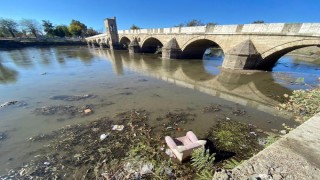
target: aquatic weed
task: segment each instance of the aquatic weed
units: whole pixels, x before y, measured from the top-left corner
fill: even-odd
[[[320,88],[313,88],[315,89],[307,90],[294,90],[291,96],[286,95],[288,94],[283,95],[287,98],[287,102],[284,103],[279,105],[278,109],[287,111],[293,113],[295,116],[295,120],[301,122],[303,122],[307,120],[313,116],[317,113],[320,112]]]

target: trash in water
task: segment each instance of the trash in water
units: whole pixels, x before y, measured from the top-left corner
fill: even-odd
[[[153,167],[152,163],[146,163],[148,164],[144,164],[141,169],[140,173],[141,175],[153,173],[152,171],[153,169]]]
[[[88,108],[89,109],[86,109],[84,110],[84,114],[87,115],[92,113],[92,110]]]
[[[112,128],[112,130],[122,131],[124,129],[124,125],[113,125]]]
[[[100,139],[101,141],[105,139],[109,136],[109,133],[105,134],[101,134],[100,136]]]

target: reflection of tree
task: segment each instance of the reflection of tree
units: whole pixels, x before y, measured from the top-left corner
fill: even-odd
[[[66,58],[77,58],[86,63],[90,63],[94,57],[88,50],[89,49],[71,49],[71,50],[59,47],[58,47],[56,52],[59,64],[60,63],[64,63]]]
[[[52,55],[50,49],[46,48],[39,48],[40,54],[41,60],[40,58],[40,63],[44,65],[50,65],[52,62]]]
[[[0,83],[9,83],[16,82],[17,77],[18,73],[18,72],[12,69],[6,67],[1,64],[3,63],[0,63]]]
[[[21,67],[25,67],[26,68],[31,67],[33,66],[33,62],[32,62],[30,57],[29,56],[28,52],[24,50],[16,50],[12,51],[8,51],[10,52],[8,53],[12,60],[15,64],[16,65]]]

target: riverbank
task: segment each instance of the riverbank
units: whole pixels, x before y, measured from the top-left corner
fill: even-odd
[[[311,46],[313,47],[308,47],[295,50],[287,54],[287,55],[291,56],[300,61],[302,60],[303,61],[309,62],[317,64],[320,64],[320,48],[315,46]]]
[[[56,39],[38,39],[40,40],[34,39],[0,39],[0,49],[13,49],[17,48],[34,47],[38,47],[57,46],[82,46],[87,45],[85,41],[80,40]]]

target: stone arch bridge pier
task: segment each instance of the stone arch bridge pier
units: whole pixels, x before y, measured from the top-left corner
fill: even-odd
[[[203,55],[207,48],[217,47],[222,49],[224,53],[224,59],[222,67],[226,69],[251,70],[271,70],[280,57],[296,49],[311,46],[320,46],[320,23],[307,23],[291,24],[281,23],[265,24],[223,25],[213,25],[189,27],[158,28],[148,29],[126,30],[117,30],[116,22],[115,18],[105,19],[106,33],[86,38],[86,40],[90,46],[98,45],[101,47],[108,47],[111,49],[128,49],[130,53],[162,53],[162,58],[167,59],[202,59]]]

